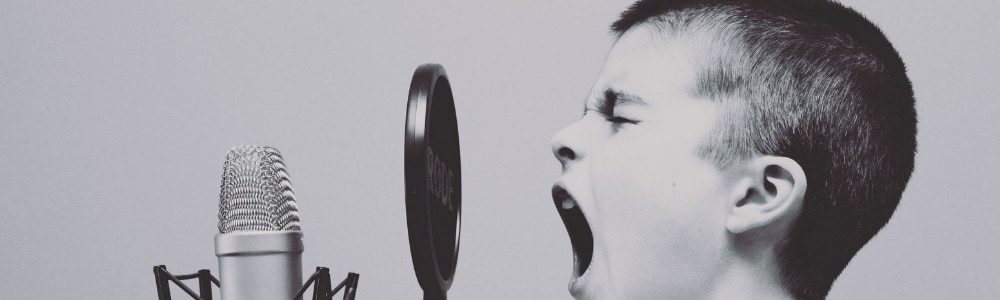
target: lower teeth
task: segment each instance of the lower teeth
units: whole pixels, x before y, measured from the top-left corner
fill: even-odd
[[[576,207],[576,202],[568,199],[562,201],[561,206],[562,209],[571,209],[575,207]]]

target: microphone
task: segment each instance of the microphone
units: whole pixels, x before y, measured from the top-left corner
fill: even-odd
[[[302,270],[301,255],[304,250],[297,206],[281,154],[274,148],[256,145],[235,146],[228,152],[223,170],[218,217],[218,233],[215,237],[215,252],[219,262],[221,296],[223,300],[282,299],[293,299],[302,285]]]

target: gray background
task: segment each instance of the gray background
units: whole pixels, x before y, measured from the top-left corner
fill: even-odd
[[[361,299],[417,299],[420,294],[409,259],[403,204],[402,148],[405,97],[413,69],[422,62],[442,62],[453,80],[463,149],[464,217],[461,254],[452,295],[454,299],[567,299],[566,284],[571,268],[570,244],[549,196],[549,186],[560,171],[547,146],[550,135],[579,116],[583,101],[612,41],[605,28],[630,1],[400,1],[331,1],[306,3],[225,1],[104,1],[0,1],[0,294],[7,299],[154,299],[152,265],[165,264],[178,273],[207,268],[217,271],[213,247],[220,173],[227,148],[238,143],[273,144],[284,153],[300,205],[306,241],[305,268],[326,264],[338,278],[350,270],[361,273]],[[834,287],[830,298],[987,298],[1000,294],[998,201],[994,198],[998,180],[997,92],[998,40],[995,2],[846,1],[882,26],[907,63],[918,99],[920,150],[914,175],[899,210],[885,229],[855,258]]]

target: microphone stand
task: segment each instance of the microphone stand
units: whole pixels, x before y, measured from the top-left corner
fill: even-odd
[[[212,291],[211,284],[220,285],[219,280],[212,275],[208,269],[200,269],[197,273],[181,275],[176,276],[167,271],[165,265],[153,266],[154,275],[157,289],[158,300],[171,300],[171,294],[169,288],[169,282],[173,282],[187,294],[194,299],[201,300],[212,300]],[[199,280],[199,294],[196,294],[181,281],[195,278]]]
[[[447,298],[446,293],[441,293],[429,292],[425,290],[424,293],[423,299],[426,300],[446,300]]]
[[[197,273],[181,275],[174,275],[167,271],[165,264],[153,267],[158,299],[163,300],[171,300],[170,285],[171,281],[193,299],[198,300],[212,300],[212,284],[220,288],[220,282],[206,269],[201,269]],[[346,278],[335,287],[331,287],[331,279],[329,269],[325,267],[317,267],[315,272],[310,276],[301,288],[292,299],[300,299],[309,286],[313,285],[313,295],[312,300],[332,300],[334,295],[342,289],[344,290],[344,300],[354,300],[360,275],[351,271]],[[199,282],[199,290],[197,294],[181,281],[196,278]]]
[[[328,267],[317,267],[315,272],[310,276],[300,290],[296,294],[292,299],[300,299],[310,284],[313,284],[313,300],[332,300],[332,296],[344,288],[344,300],[355,300],[356,289],[359,278],[359,274],[350,272],[346,278],[335,287],[331,289],[331,280]]]

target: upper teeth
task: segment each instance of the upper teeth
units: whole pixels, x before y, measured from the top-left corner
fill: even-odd
[[[561,204],[561,208],[564,209],[570,209],[576,207],[576,203],[573,199],[569,198],[566,198],[562,200]]]

